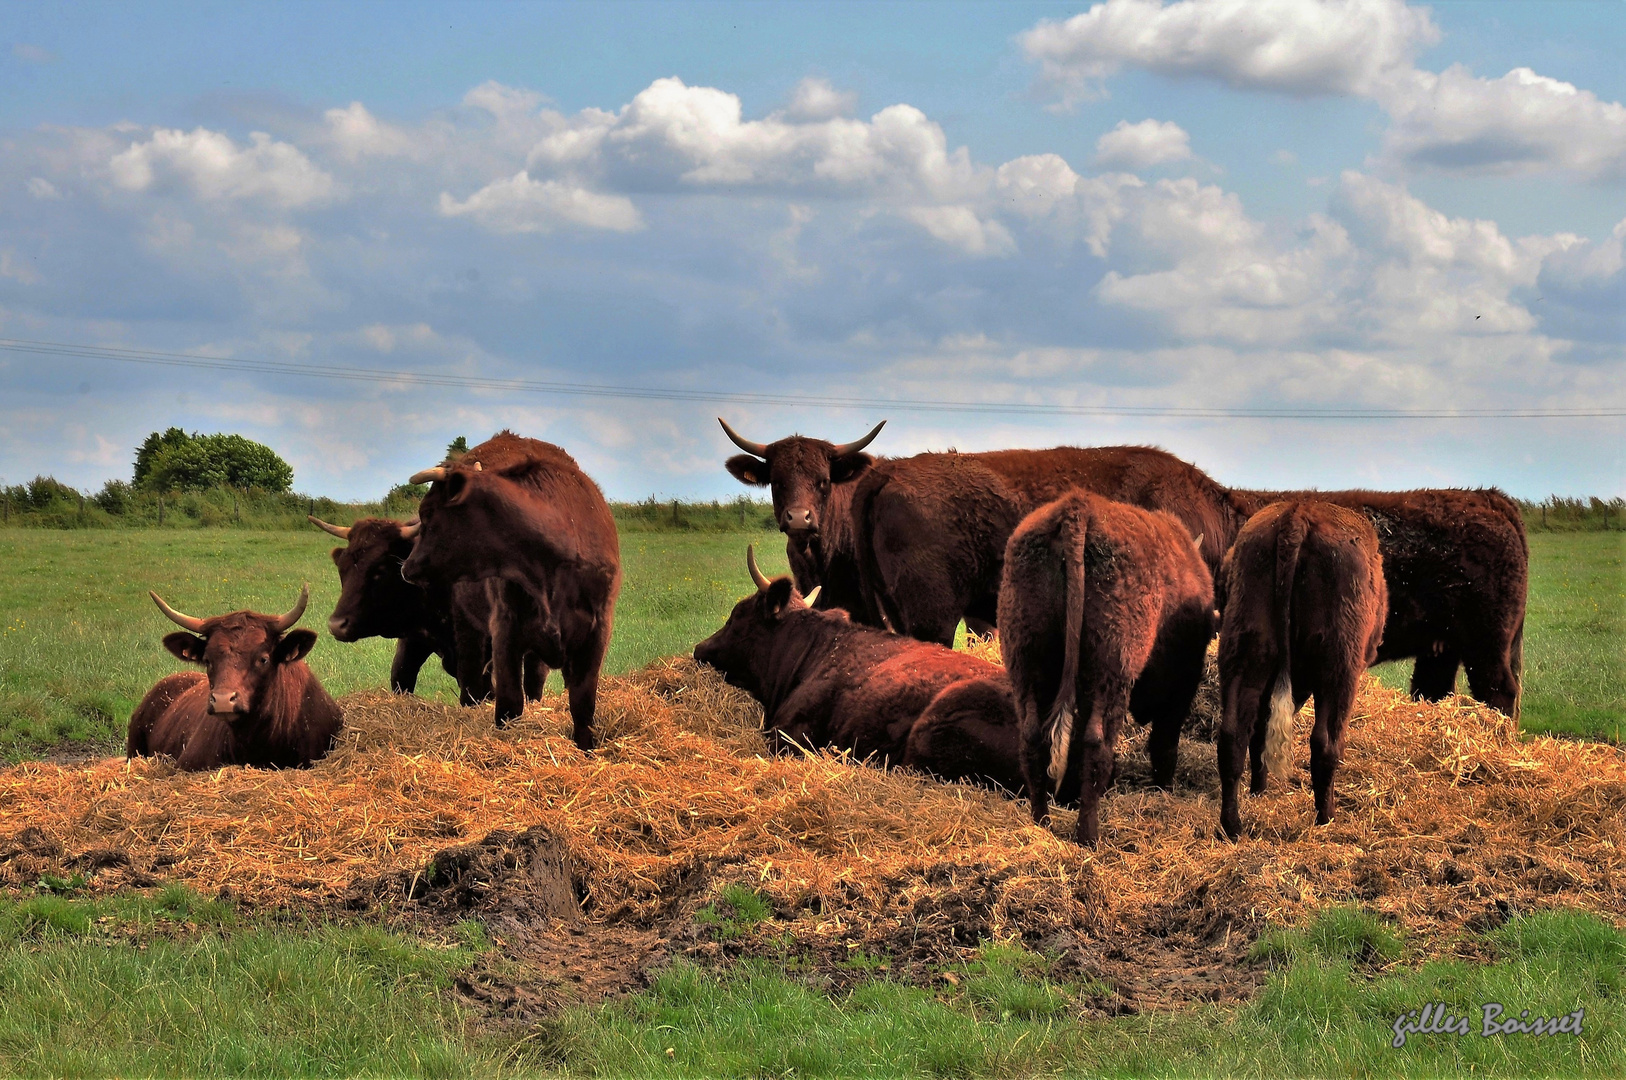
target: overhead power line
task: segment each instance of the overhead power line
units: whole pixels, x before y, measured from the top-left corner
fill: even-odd
[[[810,393],[787,393],[651,387],[513,378],[495,378],[453,373],[396,371],[334,364],[215,356],[141,349],[0,338],[0,351],[43,356],[67,357],[167,367],[278,375],[380,384],[391,383],[436,387],[622,399],[841,408],[936,413],[1221,419],[1345,420],[1583,419],[1626,417],[1626,407],[1549,408],[1543,407],[1403,410],[1358,406],[1322,409],[1295,407],[1207,407],[1095,405],[860,397]]]

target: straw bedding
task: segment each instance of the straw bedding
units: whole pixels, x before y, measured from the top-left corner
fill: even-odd
[[[268,908],[409,906],[435,883],[435,855],[495,837],[465,903],[500,894],[503,869],[523,868],[514,837],[545,837],[570,875],[586,927],[659,928],[684,924],[728,882],[744,882],[772,900],[775,916],[744,938],[836,957],[856,948],[909,963],[940,962],[983,939],[1016,937],[1134,966],[1173,944],[1230,963],[1267,922],[1295,923],[1328,902],[1354,901],[1401,921],[1426,951],[1450,950],[1460,931],[1545,905],[1580,906],[1612,915],[1626,909],[1626,763],[1619,748],[1541,738],[1522,742],[1508,719],[1469,700],[1419,704],[1366,679],[1357,703],[1332,826],[1316,829],[1307,778],[1308,709],[1298,719],[1294,777],[1243,803],[1245,836],[1235,845],[1216,838],[1218,784],[1212,744],[1187,737],[1175,793],[1148,789],[1140,736],[1126,741],[1119,785],[1103,805],[1102,847],[1087,852],[1028,822],[1026,805],[998,793],[875,768],[828,755],[766,758],[756,703],[690,660],[673,660],[603,683],[600,701],[601,752],[588,758],[573,747],[564,699],[551,695],[504,732],[493,729],[490,707],[465,710],[375,691],[344,698],[346,724],[336,751],[310,770],[179,773],[163,762],[24,763],[0,771],[0,887],[31,890],[44,874],[82,874],[97,892],[170,880]],[[1070,835],[1072,815],[1057,811],[1052,825]],[[1213,713],[1212,686],[1198,711]]]

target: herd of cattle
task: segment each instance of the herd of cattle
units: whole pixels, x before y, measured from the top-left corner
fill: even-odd
[[[1219,633],[1221,828],[1233,839],[1242,831],[1236,788],[1247,756],[1254,793],[1287,767],[1293,715],[1313,695],[1316,703],[1309,757],[1318,824],[1333,817],[1332,785],[1361,671],[1378,661],[1414,657],[1413,694],[1434,701],[1452,692],[1461,666],[1473,696],[1517,718],[1529,550],[1518,508],[1498,490],[1271,492],[1226,489],[1194,466],[1153,447],[1116,447],[929,453],[889,460],[864,452],[883,427],[842,446],[798,435],[763,445],[722,424],[742,452],[725,465],[740,482],[769,488],[793,575],[770,581],[746,552],[755,590],[693,654],[762,702],[767,734],[779,745],[831,749],[952,779],[989,781],[1026,796],[1039,823],[1053,801],[1078,804],[1077,840],[1097,842],[1100,799],[1114,778],[1116,740],[1127,714],[1147,725],[1154,782],[1169,787],[1209,643]],[[411,479],[431,486],[411,522],[365,518],[346,528],[310,520],[346,543],[333,551],[342,591],[328,627],[338,641],[396,637],[391,688],[411,693],[423,663],[437,654],[467,705],[493,698],[499,727],[519,716],[555,667],[566,684],[577,746],[592,751],[596,693],[621,580],[617,531],[603,494],[560,447],[505,432]],[[295,628],[308,594],[284,617],[238,612],[202,620],[181,614],[153,595],[162,612],[186,630],[163,639],[173,655],[206,668],[161,679],[132,715],[126,753],[172,755],[182,769],[305,765],[325,754],[341,724],[340,710],[302,660],[317,636]],[[1004,667],[950,648],[959,621],[999,633]]]

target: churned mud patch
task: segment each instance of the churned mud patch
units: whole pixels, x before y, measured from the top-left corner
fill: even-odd
[[[440,935],[474,919],[495,944],[464,977],[461,991],[493,1016],[521,1018],[636,988],[672,957],[724,964],[744,955],[777,958],[836,989],[877,973],[927,984],[970,959],[985,941],[1017,943],[1050,957],[1055,970],[1108,987],[1091,1007],[1109,1014],[1247,997],[1264,976],[1246,952],[1265,927],[1303,924],[1327,904],[1355,903],[1402,926],[1420,955],[1452,954],[1470,932],[1543,907],[1578,907],[1615,917],[1626,908],[1626,758],[1619,747],[1519,736],[1511,721],[1470,701],[1420,704],[1367,680],[1358,699],[1333,824],[1316,829],[1306,778],[1308,716],[1301,716],[1296,769],[1261,796],[1244,799],[1244,836],[1235,845],[1218,838],[1213,744],[1185,738],[1174,792],[1149,787],[1139,731],[1124,742],[1119,785],[1104,803],[1101,848],[1084,851],[1069,841],[1074,815],[1060,809],[1047,829],[1032,825],[1026,804],[999,793],[878,768],[833,755],[768,756],[758,706],[707,669],[676,659],[602,684],[599,752],[587,757],[572,744],[565,701],[552,695],[500,732],[488,708],[467,710],[375,691],[345,697],[346,726],[333,754],[309,770],[181,773],[163,761],[28,762],[0,770],[0,889],[33,891],[50,878],[94,894],[176,880],[205,895],[227,894],[250,911],[331,912],[418,925]]]

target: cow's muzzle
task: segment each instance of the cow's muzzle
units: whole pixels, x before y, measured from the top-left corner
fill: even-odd
[[[209,697],[209,711],[214,714],[227,716],[247,713],[247,703],[237,690],[212,690]]]
[[[781,517],[780,522],[781,531],[788,534],[812,535],[818,533],[818,524],[812,510],[807,508],[788,508]]]
[[[356,640],[351,620],[347,617],[334,616],[329,619],[328,626],[331,635],[337,640],[343,642],[351,642]]]

